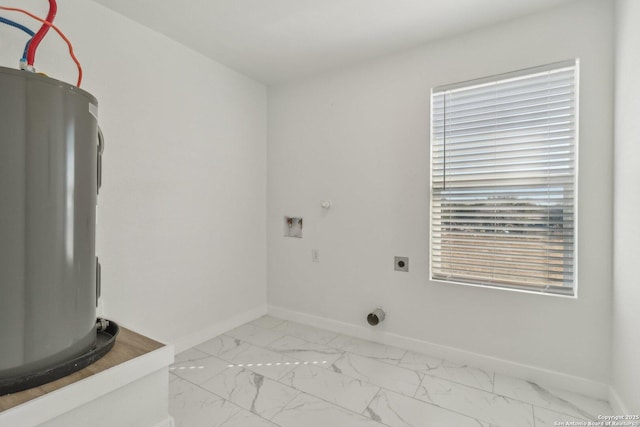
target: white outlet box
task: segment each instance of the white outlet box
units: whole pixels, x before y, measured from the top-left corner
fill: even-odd
[[[312,249],[312,262],[314,262],[318,263],[319,261],[319,250],[317,249]]]

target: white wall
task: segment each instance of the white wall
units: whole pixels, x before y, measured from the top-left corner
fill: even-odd
[[[637,338],[640,327],[640,292],[637,269],[640,240],[640,193],[637,188],[640,181],[640,169],[637,164],[640,157],[640,89],[638,85],[638,79],[640,67],[640,53],[637,48],[640,38],[640,3],[636,0],[616,0],[616,45],[615,136],[614,179],[615,183],[614,202],[614,276],[613,311],[613,386],[616,393],[631,413],[640,413],[640,342]]]
[[[93,2],[78,0],[60,0],[56,22],[72,41],[85,70],[84,88],[96,96],[100,103],[100,124],[106,137],[103,185],[99,198],[97,248],[103,268],[103,299],[105,315],[125,325],[163,341],[172,341],[193,334],[242,312],[264,306],[266,297],[266,87],[192,51]],[[39,49],[36,63],[38,70],[68,82],[76,82],[75,70],[64,45],[51,31]],[[3,26],[0,30],[0,65],[15,68],[26,38],[16,30]],[[28,8],[42,16],[46,15],[47,2],[30,2]],[[1,13],[37,29],[29,19],[13,13]],[[12,0],[3,4],[26,7],[22,1]]]
[[[381,304],[389,315],[378,330],[606,383],[610,372],[612,209],[612,52],[613,14],[611,1],[583,1],[553,10],[423,46],[425,47],[269,89],[268,204],[268,302],[272,306],[336,320],[352,325],[365,325],[365,313]],[[578,300],[429,282],[428,278],[429,140],[429,92],[432,87],[577,57],[581,60],[579,220],[579,296]],[[283,238],[283,215],[304,215],[304,239]],[[410,256],[410,273],[393,272],[393,255]],[[333,209],[323,212],[319,203],[326,198],[333,200]],[[311,263],[311,248],[319,249],[320,263]]]

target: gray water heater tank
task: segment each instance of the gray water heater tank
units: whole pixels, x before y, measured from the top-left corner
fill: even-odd
[[[92,95],[69,84],[36,74],[0,67],[0,380],[41,371],[82,354],[94,347],[96,342],[96,274],[95,237],[97,184],[97,101]]]

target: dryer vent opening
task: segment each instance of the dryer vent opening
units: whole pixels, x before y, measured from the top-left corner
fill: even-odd
[[[372,326],[376,326],[384,320],[386,316],[385,312],[380,308],[373,310],[372,312],[367,315],[367,320],[368,324]]]

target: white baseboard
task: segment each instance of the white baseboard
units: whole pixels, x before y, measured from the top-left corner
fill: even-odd
[[[268,312],[272,316],[305,324],[364,339],[378,342],[430,355],[457,363],[467,364],[491,371],[528,380],[546,387],[563,389],[599,399],[609,399],[609,385],[595,381],[543,368],[498,358],[461,349],[420,340],[392,333],[377,330],[367,327],[329,319],[284,308],[269,305]]]
[[[267,313],[267,309],[266,305],[260,305],[223,321],[210,325],[203,329],[195,332],[179,339],[173,342],[175,349],[175,355],[192,347],[200,344],[223,333],[260,317]]]
[[[614,388],[611,385],[609,388],[609,402],[613,410],[613,414],[620,415],[631,414],[627,407],[619,396]]]

